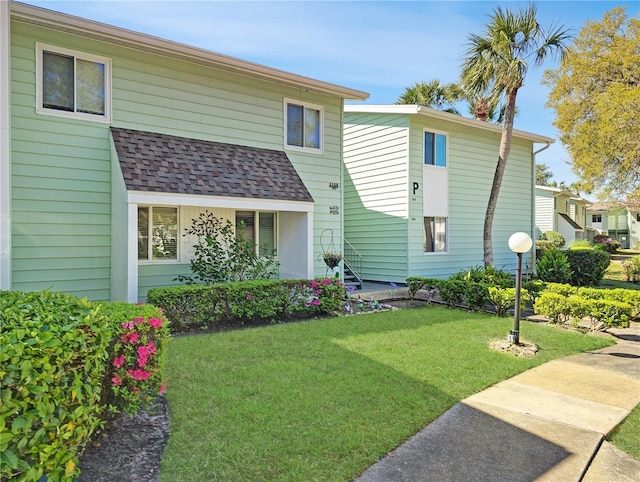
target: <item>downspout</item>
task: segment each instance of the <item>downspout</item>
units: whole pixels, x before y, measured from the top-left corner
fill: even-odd
[[[0,2],[0,290],[11,290],[11,260],[12,256],[11,243],[11,163],[10,130],[11,89],[10,76],[11,39],[10,32],[10,2],[4,0]]]
[[[536,151],[532,152],[532,183],[533,183],[531,204],[534,208],[532,213],[531,226],[531,233],[535,235],[535,191],[536,179],[535,175],[536,155],[549,148],[552,142],[546,142],[546,145]],[[532,264],[532,273],[535,272],[537,254],[536,256],[536,245],[534,240],[532,252],[533,253]]]

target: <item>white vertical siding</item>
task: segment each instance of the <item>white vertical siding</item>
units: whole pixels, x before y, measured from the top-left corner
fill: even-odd
[[[535,197],[535,224],[537,233],[535,239],[539,238],[539,235],[547,231],[554,231],[554,218],[555,214],[554,209],[554,196],[552,192],[537,189]]]

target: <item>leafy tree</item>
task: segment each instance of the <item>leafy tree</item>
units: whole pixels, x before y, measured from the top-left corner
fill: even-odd
[[[549,170],[549,166],[545,164],[535,164],[535,181],[536,185],[543,186],[551,186],[551,178],[553,178],[553,173]]]
[[[497,163],[486,212],[483,233],[484,257],[485,266],[493,265],[492,233],[493,221],[499,193],[510,151],[515,113],[517,93],[523,85],[530,62],[537,66],[541,65],[551,54],[557,53],[564,55],[566,48],[565,43],[569,36],[566,30],[561,27],[552,27],[548,32],[540,26],[536,19],[537,7],[532,5],[515,13],[500,7],[495,8],[486,27],[484,36],[473,34],[469,36],[469,45],[462,67],[461,84],[465,90],[479,93],[490,92],[497,97],[505,96],[505,112]]]
[[[411,87],[407,87],[402,95],[397,99],[396,104],[415,104],[459,115],[458,110],[453,106],[460,98],[460,94],[455,84],[444,84],[436,79],[426,82],[417,83]]]
[[[557,70],[546,71],[544,81],[551,89],[547,105],[556,111],[555,126],[560,130],[560,139],[570,152],[573,169],[580,178],[583,191],[601,190],[604,197],[627,199],[640,196],[640,145],[638,138],[640,131],[640,37],[640,16],[628,19],[623,8],[617,7],[605,14],[601,22],[590,21],[585,24]]]

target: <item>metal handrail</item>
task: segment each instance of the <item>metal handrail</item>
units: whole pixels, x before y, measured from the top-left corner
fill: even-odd
[[[354,275],[361,283],[363,279],[362,272],[363,274],[363,258],[361,254],[347,241],[349,240],[344,239],[344,262],[349,268]]]

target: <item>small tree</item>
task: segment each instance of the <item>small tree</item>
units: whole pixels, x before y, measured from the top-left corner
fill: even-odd
[[[192,284],[210,284],[233,281],[241,281],[272,278],[277,272],[278,263],[273,255],[267,256],[258,256],[254,242],[243,235],[244,226],[240,225],[238,233],[230,220],[216,217],[210,212],[206,211],[192,221],[191,227],[186,229],[184,235],[197,235],[197,242],[194,246],[195,250],[194,257],[190,260],[192,275],[179,275],[176,280]]]

